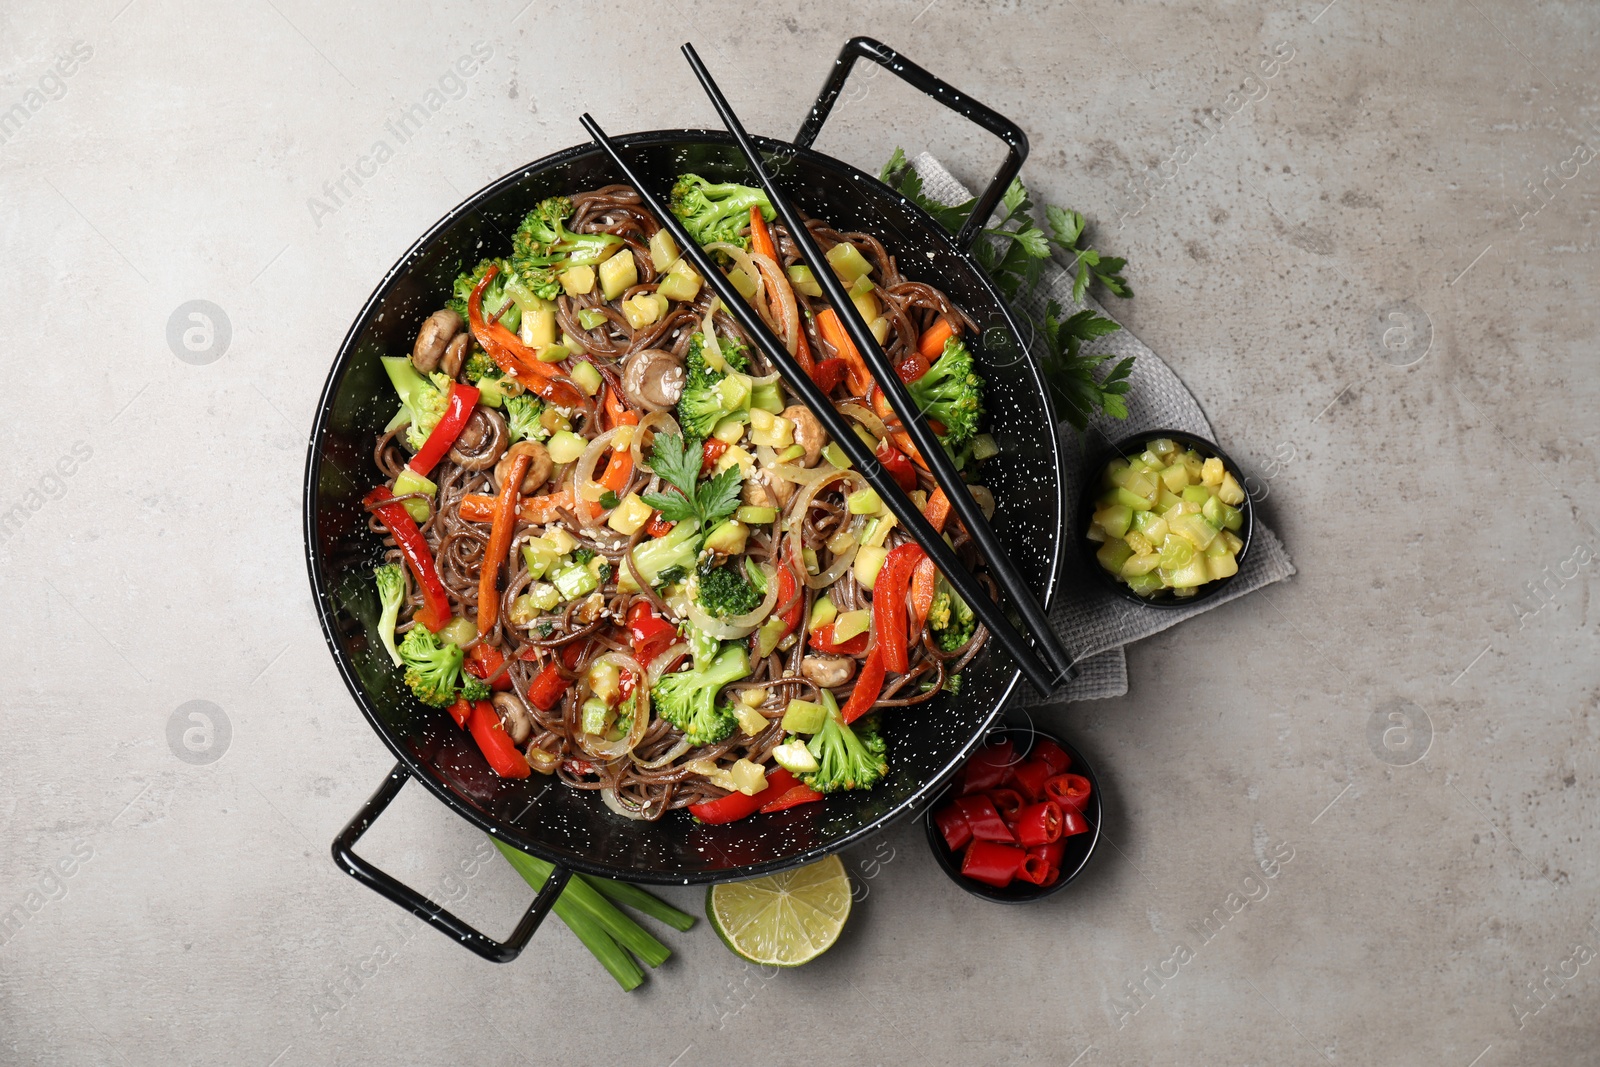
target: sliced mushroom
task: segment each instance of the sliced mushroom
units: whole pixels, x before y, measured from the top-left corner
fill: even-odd
[[[856,672],[856,660],[850,657],[840,656],[808,655],[802,661],[800,670],[803,676],[819,688],[837,688],[849,682]]]
[[[756,471],[745,481],[742,493],[744,503],[757,506],[785,508],[795,492],[796,486],[785,479],[772,476],[764,466]]]
[[[468,470],[483,470],[495,465],[505,452],[508,433],[504,419],[497,411],[480,405],[476,407],[447,455],[450,460]]]
[[[442,309],[429,316],[422,324],[413,348],[412,361],[417,370],[425,374],[437,369],[449,343],[460,332],[463,322],[460,315],[449,309]]]
[[[669,351],[654,348],[641,350],[628,357],[622,377],[623,390],[632,401],[649,411],[665,410],[676,404],[682,396],[686,375],[682,362]]]
[[[533,729],[532,715],[515,692],[497,692],[492,699],[493,705],[507,734],[515,745],[521,746],[531,737]]]
[[[791,405],[781,412],[782,417],[792,420],[795,424],[794,435],[794,443],[805,447],[804,466],[811,467],[817,464],[827,440],[827,436],[818,419],[809,409],[802,405]]]
[[[512,464],[517,456],[528,456],[531,460],[518,492],[525,494],[535,493],[550,477],[555,466],[545,447],[537,441],[523,440],[510,446],[496,464],[492,476],[493,485],[497,493],[511,472]]]
[[[440,370],[452,378],[457,378],[466,361],[470,338],[466,332],[460,332],[448,344],[440,362]]]

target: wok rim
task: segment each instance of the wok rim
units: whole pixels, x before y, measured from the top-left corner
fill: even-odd
[[[638,871],[552,850],[511,825],[502,825],[453,792],[414,754],[401,744],[378,714],[331,622],[335,608],[318,551],[317,495],[325,450],[321,447],[341,377],[352,359],[361,334],[406,267],[464,214],[531,175],[603,151],[591,142],[562,149],[507,172],[465,197],[430,226],[384,273],[353,319],[338,348],[321,391],[309,440],[302,496],[302,527],[309,578],[322,634],[345,686],[374,732],[408,775],[458,816],[497,839],[560,867],[584,874],[648,884],[707,884],[748,879],[796,868],[834,854],[914,814],[931,802],[994,728],[1023,679],[1015,665],[976,730],[936,775],[923,781],[907,799],[855,829],[821,845],[780,858],[714,871],[696,871],[677,876],[655,871]],[[1025,355],[1021,362],[1042,402],[1050,432],[1046,436],[1055,479],[1053,544],[1040,604],[1048,611],[1059,589],[1069,540],[1063,494],[1066,472],[1058,432],[1059,422],[1051,393],[1018,328],[1016,314],[972,255],[922,207],[908,201],[904,205],[929,240],[960,260],[987,292]],[[684,128],[636,132],[612,138],[621,147],[735,143],[726,131]],[[752,137],[759,148],[803,157],[854,179],[873,182],[896,198],[906,199],[875,176],[835,157],[785,141],[757,135]]]

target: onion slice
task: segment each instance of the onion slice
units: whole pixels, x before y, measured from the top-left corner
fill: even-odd
[[[843,403],[836,406],[839,412],[854,419],[870,432],[879,441],[888,436],[888,430],[885,424],[878,415],[863,405],[855,403]]]
[[[708,614],[697,602],[691,601],[687,606],[687,614],[693,624],[708,634],[722,640],[732,640],[749,636],[768,617],[776,605],[778,596],[778,583],[775,570],[770,564],[764,563],[759,565],[766,578],[766,594],[761,604],[753,611],[746,614],[720,619]]]
[[[632,754],[633,762],[639,767],[645,769],[656,769],[671,763],[689,750],[691,746],[686,737],[681,739],[669,749],[667,753],[656,759],[647,761],[639,759],[638,754]]]
[[[593,477],[601,455],[608,450],[618,430],[613,429],[596,436],[579,458],[575,468],[574,485],[576,489],[576,499],[581,502],[596,503],[603,495],[605,490]],[[576,511],[584,525],[591,527],[599,525],[611,509],[601,509],[600,514],[593,518],[588,517],[588,508],[578,507]]]
[[[576,737],[577,744],[586,754],[605,760],[615,759],[630,753],[643,737],[649,724],[650,714],[649,687],[645,670],[633,656],[618,651],[608,651],[596,661],[610,663],[633,674],[634,680],[635,710],[628,734],[614,742],[595,735],[579,732]]]
[[[650,662],[647,669],[647,677],[650,685],[654,686],[677,658],[688,653],[690,649],[687,642],[681,641],[675,643]]]
[[[603,787],[599,790],[603,802],[608,809],[619,816],[636,821],[644,821],[649,818],[643,811],[630,808],[623,804],[617,796],[614,790],[608,787]]]
[[[633,429],[630,453],[636,471],[652,470],[642,453],[642,441],[647,433],[665,433],[682,435],[681,429],[669,410],[660,410],[645,415]]]

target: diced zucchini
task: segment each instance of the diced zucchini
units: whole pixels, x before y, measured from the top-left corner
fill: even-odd
[[[823,457],[828,463],[837,468],[843,469],[851,467],[852,463],[841,447],[835,441],[830,441],[823,449]]]
[[[1229,530],[1225,529],[1219,534],[1218,539],[1224,543],[1231,554],[1237,555],[1243,546],[1242,540]]]
[[[1123,563],[1120,573],[1124,578],[1147,574],[1156,569],[1159,563],[1159,554],[1153,551],[1149,551],[1133,555]]]
[[[593,664],[588,671],[588,681],[595,695],[609,704],[617,700],[620,696],[621,670],[617,665],[608,661],[602,660]]]
[[[1165,487],[1173,493],[1179,493],[1190,484],[1189,471],[1180,463],[1174,463],[1161,471],[1159,476]]]
[[[881,314],[869,321],[868,326],[869,331],[880,346],[886,343],[891,327],[891,323],[887,316]]]
[[[1102,502],[1113,505],[1121,504],[1135,511],[1143,511],[1150,510],[1154,505],[1154,498],[1148,498],[1121,486],[1117,486],[1102,498]]]
[[[534,580],[542,579],[561,557],[562,553],[550,539],[540,536],[529,537],[523,544],[522,551],[527,571]]]
[[[550,344],[536,350],[536,356],[539,361],[549,363],[556,363],[567,359],[571,354],[571,349],[561,344]]]
[[[542,348],[555,343],[557,334],[555,310],[547,307],[528,311],[523,314],[521,326],[521,338],[529,347]]]
[[[787,274],[792,285],[797,292],[809,297],[818,298],[823,295],[822,288],[815,278],[809,267],[803,264],[797,264],[787,268]]]
[[[1137,530],[1129,530],[1124,539],[1130,548],[1137,555],[1155,550],[1155,543]]]
[[[422,493],[432,498],[437,490],[437,485],[429,479],[415,472],[409,467],[405,467],[397,477],[393,487],[393,492],[396,497],[416,493]],[[431,514],[431,504],[429,500],[408,499],[401,504],[414,520],[419,523],[425,522]]]
[[[605,734],[611,714],[611,710],[608,704],[597,697],[590,697],[581,704],[581,731],[594,737]]]
[[[810,752],[805,742],[796,739],[774,747],[772,757],[779,766],[795,774],[806,774],[818,770],[818,764],[815,758]],[[815,705],[820,709],[821,705]]]
[[[1175,533],[1171,533],[1163,541],[1159,555],[1159,567],[1164,570],[1175,570],[1189,563],[1197,553],[1193,543]]]
[[[727,279],[745,300],[750,300],[756,295],[756,282],[742,268],[734,267],[727,272]]]
[[[1218,489],[1218,495],[1223,503],[1236,507],[1243,503],[1246,495],[1240,484],[1231,472],[1225,472],[1221,483]]]
[[[702,283],[701,278],[686,259],[679,259],[660,279],[656,292],[660,295],[672,301],[691,302],[698,296]]]
[[[749,400],[752,410],[759,409],[773,414],[777,414],[783,411],[786,405],[784,399],[782,387],[778,382],[774,381],[754,385]]]
[[[668,300],[657,293],[642,293],[621,303],[620,307],[630,326],[636,330],[655,323],[667,312]]]
[[[631,250],[625,250],[602,263],[599,269],[599,280],[604,298],[609,301],[615,299],[638,281],[637,267]]]
[[[849,493],[846,499],[848,513],[855,515],[874,515],[880,513],[883,509],[882,499],[874,489],[869,487]]]
[[[973,437],[971,443],[971,455],[974,461],[985,460],[999,454],[1000,449],[996,440],[990,433],[980,433]]]
[[[739,466],[746,476],[753,468],[755,464],[755,457],[745,449],[736,444],[730,444],[716,463],[715,470],[719,472],[733,466]]]
[[[1180,495],[1183,500],[1202,505],[1214,496],[1211,491],[1206,485],[1191,485],[1183,488]]]
[[[541,611],[551,611],[560,604],[560,594],[553,584],[545,582],[535,582],[530,585],[526,595],[533,604]]]
[[[1125,464],[1119,468],[1107,470],[1112,486],[1121,487],[1153,503],[1156,497],[1157,490],[1155,478],[1147,471],[1135,468],[1130,465]]]
[[[1120,539],[1112,539],[1105,542],[1096,552],[1096,557],[1102,567],[1114,574],[1120,574],[1121,568],[1134,554],[1127,542]]]
[[[824,595],[815,600],[807,626],[808,631],[814,631],[834,621],[838,614],[837,608],[828,596]]]
[[[1186,513],[1174,518],[1169,518],[1169,525],[1172,531],[1192,542],[1197,548],[1205,549],[1217,535],[1217,528],[1208,523],[1202,515]]]
[[[581,389],[586,395],[593,396],[597,394],[604,383],[603,378],[593,364],[586,361],[575,361],[570,372],[571,381]]]
[[[870,263],[855,246],[847,242],[842,242],[827,251],[825,257],[835,273],[846,286],[852,285],[860,278],[871,273],[872,267]]]
[[[842,643],[868,631],[871,621],[871,612],[867,609],[860,609],[839,614],[834,621],[833,630],[833,639],[835,644]]]
[[[593,291],[596,279],[596,274],[593,267],[586,265],[581,265],[569,268],[560,274],[558,279],[567,295],[575,297],[586,295]]]
[[[757,632],[757,652],[759,657],[764,657],[772,653],[785,635],[787,630],[787,625],[781,617],[773,616],[765,620]]]
[[[649,249],[653,268],[658,274],[669,270],[680,257],[680,253],[670,232],[664,227],[660,227],[649,241]]]
[[[749,527],[736,519],[729,519],[718,525],[706,538],[704,546],[707,550],[725,555],[738,555],[744,551],[749,535]]]
[[[877,298],[869,291],[858,296],[851,297],[851,301],[864,321],[870,323],[881,315],[881,310]]]
[[[1104,543],[1107,539],[1107,533],[1103,527],[1097,522],[1092,522],[1086,535],[1087,539],[1092,542],[1099,543]]]
[[[477,631],[475,623],[461,616],[456,616],[436,633],[437,638],[442,642],[459,646],[464,646],[477,638]]]
[[[898,518],[891,513],[885,513],[871,520],[868,529],[863,532],[861,543],[866,546],[881,547],[886,540],[889,533],[898,523]]]
[[[743,505],[736,510],[736,518],[740,521],[750,525],[769,525],[776,520],[779,514],[778,508],[754,505]]]
[[[588,445],[588,441],[583,437],[570,431],[561,431],[551,435],[545,445],[553,462],[560,464],[572,462],[579,458]]]
[[[794,698],[789,704],[782,719],[782,727],[786,732],[800,734],[814,734],[821,730],[827,721],[828,711],[822,704]]]
[[[1228,554],[1223,555],[1206,557],[1209,579],[1213,581],[1232,576],[1238,572],[1238,565],[1235,556]]]
[[[1152,572],[1127,578],[1127,585],[1137,594],[1143,596],[1149,596],[1160,591],[1166,587],[1160,574],[1156,572]]]
[[[1155,509],[1160,514],[1164,515],[1173,507],[1181,502],[1181,498],[1163,485],[1158,492]]]
[[[1206,557],[1198,553],[1186,565],[1161,576],[1173,589],[1194,588],[1210,580],[1210,572]]]
[[[854,573],[857,580],[862,586],[870,591],[874,586],[887,554],[887,548],[863,546],[858,549],[854,564]]]
[[[607,519],[607,525],[621,534],[630,536],[648,522],[654,509],[643,501],[636,492],[630,492],[611,513]]]
[[[1114,504],[1095,513],[1093,520],[1099,524],[1110,537],[1122,537],[1126,535],[1136,513],[1126,504]],[[1149,514],[1142,510],[1139,515]]]
[[[543,537],[555,546],[559,555],[567,555],[576,549],[578,543],[571,533],[561,526],[550,526]]]
[[[598,587],[598,579],[588,568],[574,561],[568,561],[554,571],[550,580],[564,600],[572,600],[592,592]]]
[[[1177,445],[1173,440],[1165,438],[1154,439],[1148,443],[1148,450],[1161,458],[1164,463],[1167,457],[1177,450]]]
[[[602,327],[609,321],[605,313],[597,308],[586,308],[578,311],[577,318],[579,325],[586,330],[591,330]]]
[[[716,386],[719,395],[722,399],[726,411],[747,406],[753,386],[750,376],[736,371],[730,371]]]
[[[1152,542],[1158,544],[1163,540],[1168,531],[1168,526],[1164,518],[1152,510],[1134,513],[1132,526]]]
[[[1221,460],[1214,456],[1203,461],[1201,473],[1201,483],[1209,486],[1220,486],[1225,472]]]
[[[733,704],[734,714],[741,731],[747,736],[756,736],[766,729],[769,724],[767,719],[757,710],[741,700]]]
[[[712,437],[730,446],[736,444],[744,436],[747,417],[743,412],[727,416],[719,420],[713,428]]]

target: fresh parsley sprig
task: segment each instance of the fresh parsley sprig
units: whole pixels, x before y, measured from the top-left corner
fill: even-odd
[[[1133,295],[1124,276],[1125,258],[1104,255],[1084,242],[1087,221],[1081,213],[1047,204],[1044,209],[1049,233],[1040,228],[1030,213],[1034,205],[1021,180],[1014,180],[1003,197],[999,219],[982,231],[988,239],[974,245],[974,256],[1002,293],[1013,305],[1032,295],[1042,280],[1045,266],[1054,250],[1071,257],[1074,301],[1081,303],[1093,282],[1119,298]],[[1065,418],[1081,432],[1097,411],[1116,418],[1127,417],[1125,400],[1133,357],[1122,359],[1101,377],[1096,372],[1109,356],[1081,355],[1082,344],[1121,328],[1114,322],[1086,309],[1062,321],[1060,305],[1051,301],[1043,323],[1034,323],[1047,342],[1044,374],[1065,407]],[[976,205],[976,197],[954,206],[940,203],[924,194],[922,178],[897,147],[879,178],[931,214],[947,231],[958,232]]]
[[[741,475],[737,465],[718,472],[702,485],[697,481],[703,461],[703,450],[700,441],[694,441],[692,447],[681,434],[657,434],[654,439],[650,460],[651,469],[676,492],[645,493],[641,496],[645,503],[659,511],[668,522],[697,521],[703,529],[733,513],[740,505]]]

